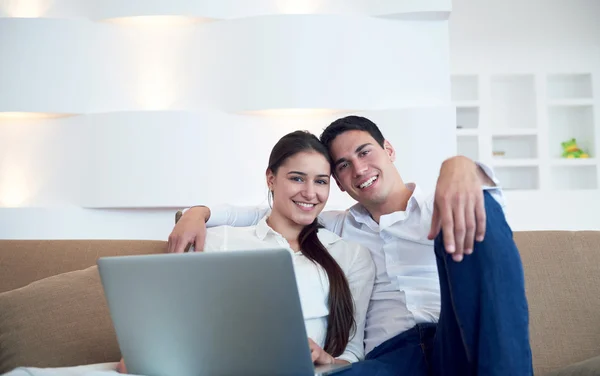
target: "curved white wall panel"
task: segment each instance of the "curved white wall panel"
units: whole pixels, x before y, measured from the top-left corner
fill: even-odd
[[[0,19],[0,112],[82,113],[87,111],[90,69],[93,65],[90,59],[95,41],[92,24],[86,21],[43,19]]]
[[[190,27],[162,29],[141,29],[86,21],[42,19],[0,19],[0,54],[2,58],[0,74],[0,112],[30,112],[79,113],[139,110],[192,110],[212,108],[236,113],[251,111],[300,108],[356,111],[428,105],[443,105],[449,102],[448,55],[445,23],[431,22],[393,21],[366,17],[319,15],[279,15],[223,21]]]
[[[0,207],[15,207],[36,206],[41,207],[80,206],[80,191],[82,179],[80,173],[86,162],[87,154],[82,145],[84,139],[83,117],[71,117],[70,118],[26,120],[22,119],[0,119]]]
[[[332,121],[348,113],[360,113],[374,120],[397,149],[397,164],[405,180],[416,180],[427,190],[433,189],[441,161],[455,152],[454,110],[450,105],[449,62],[447,20],[451,0],[236,0],[202,1],[178,0],[0,0],[0,211],[13,217],[13,210],[20,210],[12,227],[0,226],[0,237],[144,238],[165,239],[172,227],[174,210],[194,204],[266,205],[267,193],[264,174],[271,148],[282,135],[296,129],[306,129],[318,134]],[[332,184],[328,208],[345,209],[354,202]],[[29,209],[1,209],[8,207],[33,207]]]
[[[211,204],[234,202],[243,205],[254,205],[266,203],[267,193],[264,173],[266,169],[271,148],[279,138],[290,131],[298,129],[309,129],[319,133],[320,127],[315,128],[315,121],[296,119],[292,121],[277,117],[265,118],[250,116],[226,115],[215,113],[165,112],[128,112],[87,115],[87,135],[90,157],[88,183],[82,203],[83,207],[184,207],[200,200]]]
[[[23,17],[84,18],[99,20],[126,17],[165,15],[179,15],[209,19],[228,19],[250,17],[271,14],[356,14],[376,16],[391,16],[410,13],[417,14],[424,19],[432,19],[427,13],[449,14],[451,7],[451,0],[286,0],[220,0],[216,1],[162,0],[43,0],[0,0],[0,17]]]
[[[208,24],[201,28],[203,44],[191,58],[195,65],[205,67],[196,71],[200,78],[195,86],[199,92],[188,98],[218,98],[220,108],[234,112],[287,108],[321,108],[353,111],[358,110],[396,108],[423,105],[438,105],[449,103],[449,78],[447,36],[447,24],[437,22],[392,21],[365,17],[318,15],[288,15],[250,18]]]
[[[335,114],[298,117],[294,116],[262,117],[183,112],[129,112],[87,115],[86,135],[87,143],[85,155],[88,160],[81,206],[101,208],[164,207],[184,207],[199,203],[214,205],[225,203],[240,205],[266,205],[267,194],[265,176],[270,151],[280,137],[289,132],[300,129],[309,130],[318,136],[330,122],[345,115]],[[385,137],[396,147],[397,165],[407,181],[417,180],[426,191],[433,189],[441,163],[446,158],[455,154],[455,143],[449,141],[455,139],[453,107],[429,107],[425,108],[361,113],[379,125]],[[352,199],[332,184],[328,207],[342,209],[354,204]],[[424,145],[422,141],[434,132],[439,136]],[[428,150],[435,150],[434,156]],[[426,159],[422,153],[429,153]]]

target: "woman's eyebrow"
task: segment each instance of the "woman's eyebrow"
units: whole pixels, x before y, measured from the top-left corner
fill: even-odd
[[[307,176],[307,174],[303,172],[297,171],[291,171],[287,173],[287,175],[294,174],[303,176]],[[316,176],[319,177],[330,177],[330,175],[326,174],[320,174]]]

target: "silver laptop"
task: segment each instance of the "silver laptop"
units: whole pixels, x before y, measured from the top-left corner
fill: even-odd
[[[314,366],[312,362],[290,252],[282,250],[261,250],[107,257],[98,259],[97,264],[119,345],[129,373],[149,376],[236,375],[292,375],[296,376],[329,375],[350,367],[350,365]]]

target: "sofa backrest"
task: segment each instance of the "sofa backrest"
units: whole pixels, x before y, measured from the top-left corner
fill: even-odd
[[[530,330],[535,372],[539,375],[600,354],[600,232],[539,231],[535,232],[514,232],[514,238],[523,260],[530,313]],[[0,240],[0,292],[11,290],[53,275],[86,268],[95,264],[98,257],[118,255],[164,253],[168,247],[165,241],[83,240]]]
[[[514,239],[519,249],[524,266],[527,294],[530,312],[530,331],[533,356],[536,375],[543,375],[548,371],[558,369],[576,362],[600,355],[600,231],[581,231],[577,232],[559,231],[541,231],[539,232],[514,232]]]
[[[154,254],[167,252],[167,242],[163,241],[129,240],[0,240],[0,293],[24,286],[37,280],[63,273],[87,268],[96,264],[96,260],[100,257],[139,254]]]

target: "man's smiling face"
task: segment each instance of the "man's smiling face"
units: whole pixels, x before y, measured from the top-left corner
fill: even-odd
[[[340,134],[333,140],[330,146],[330,153],[334,162],[334,172],[337,183],[341,190],[346,192],[353,198],[365,206],[379,205],[385,202],[394,186],[394,169],[395,151],[389,142],[385,141],[383,148],[367,131],[351,130]]]

